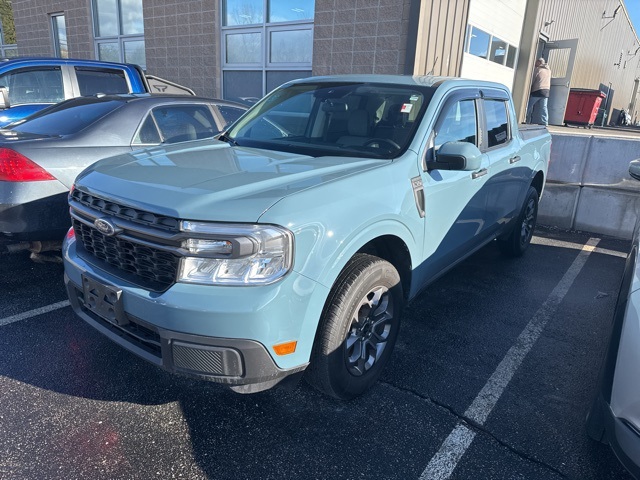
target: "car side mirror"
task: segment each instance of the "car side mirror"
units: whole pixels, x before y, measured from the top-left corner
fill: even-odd
[[[440,147],[435,154],[435,161],[429,165],[430,169],[455,170],[474,171],[479,169],[481,165],[481,158],[482,154],[476,146],[467,142],[447,142]]]
[[[640,180],[640,159],[636,159],[636,160],[631,161],[629,165],[629,173],[634,179],[639,180]]]
[[[4,86],[0,86],[0,109],[6,109],[10,108],[9,96],[9,92],[8,88]]]

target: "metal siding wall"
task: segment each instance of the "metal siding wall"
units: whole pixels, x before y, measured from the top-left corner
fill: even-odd
[[[463,50],[462,46],[464,41],[469,4],[469,0],[439,0],[427,1],[423,0],[419,25],[414,74],[421,75],[430,73],[434,75],[459,76]]]
[[[570,86],[574,88],[599,89],[601,84],[607,86],[611,81],[613,93],[612,107],[616,109],[628,108],[631,101],[634,80],[640,73],[640,50],[634,57],[633,53],[638,46],[637,38],[622,7],[615,18],[602,19],[603,11],[608,16],[612,16],[615,9],[621,4],[621,0],[541,0],[537,23],[537,30],[544,29],[549,35],[550,41],[574,38],[579,38],[575,64]],[[553,24],[545,28],[543,23],[555,20]],[[618,61],[622,52],[622,63],[619,67],[615,65]]]

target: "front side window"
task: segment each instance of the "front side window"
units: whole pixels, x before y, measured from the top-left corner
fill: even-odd
[[[9,100],[11,105],[26,104],[32,103],[36,104],[49,103],[56,103],[64,100],[64,93],[62,75],[59,67],[54,68],[32,69],[13,71],[0,76],[0,85],[8,87],[9,91]]]
[[[311,75],[313,44],[313,21],[315,10],[315,0],[223,0],[222,30],[223,46],[223,98],[247,103],[251,103],[248,99],[260,98],[269,91],[285,82]]]
[[[510,140],[508,125],[507,102],[500,100],[484,100],[484,107],[486,118],[486,124],[489,148],[504,144]]]
[[[434,146],[436,150],[445,143],[453,141],[460,142],[468,142],[476,145],[477,121],[475,101],[472,99],[457,101],[444,110],[441,114],[439,124],[436,129],[436,134]]]
[[[146,67],[146,62],[144,36],[143,9],[142,0],[93,0],[93,19],[96,56],[99,60],[106,61],[131,63]]]

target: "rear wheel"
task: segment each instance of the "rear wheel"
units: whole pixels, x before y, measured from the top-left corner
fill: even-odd
[[[498,239],[498,244],[502,253],[508,256],[515,257],[522,256],[530,244],[537,221],[538,205],[538,191],[533,187],[529,187],[523,206],[512,231],[506,238]]]
[[[398,334],[403,303],[402,288],[398,271],[388,262],[368,254],[356,254],[346,266],[333,287],[322,315],[309,368],[306,374],[307,381],[321,392],[339,399],[347,400],[362,394],[373,385],[388,362]]]

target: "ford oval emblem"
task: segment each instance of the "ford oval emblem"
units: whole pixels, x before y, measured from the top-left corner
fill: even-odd
[[[116,233],[116,229],[114,225],[108,220],[103,218],[99,218],[94,221],[95,228],[103,234],[107,236],[112,236]]]

